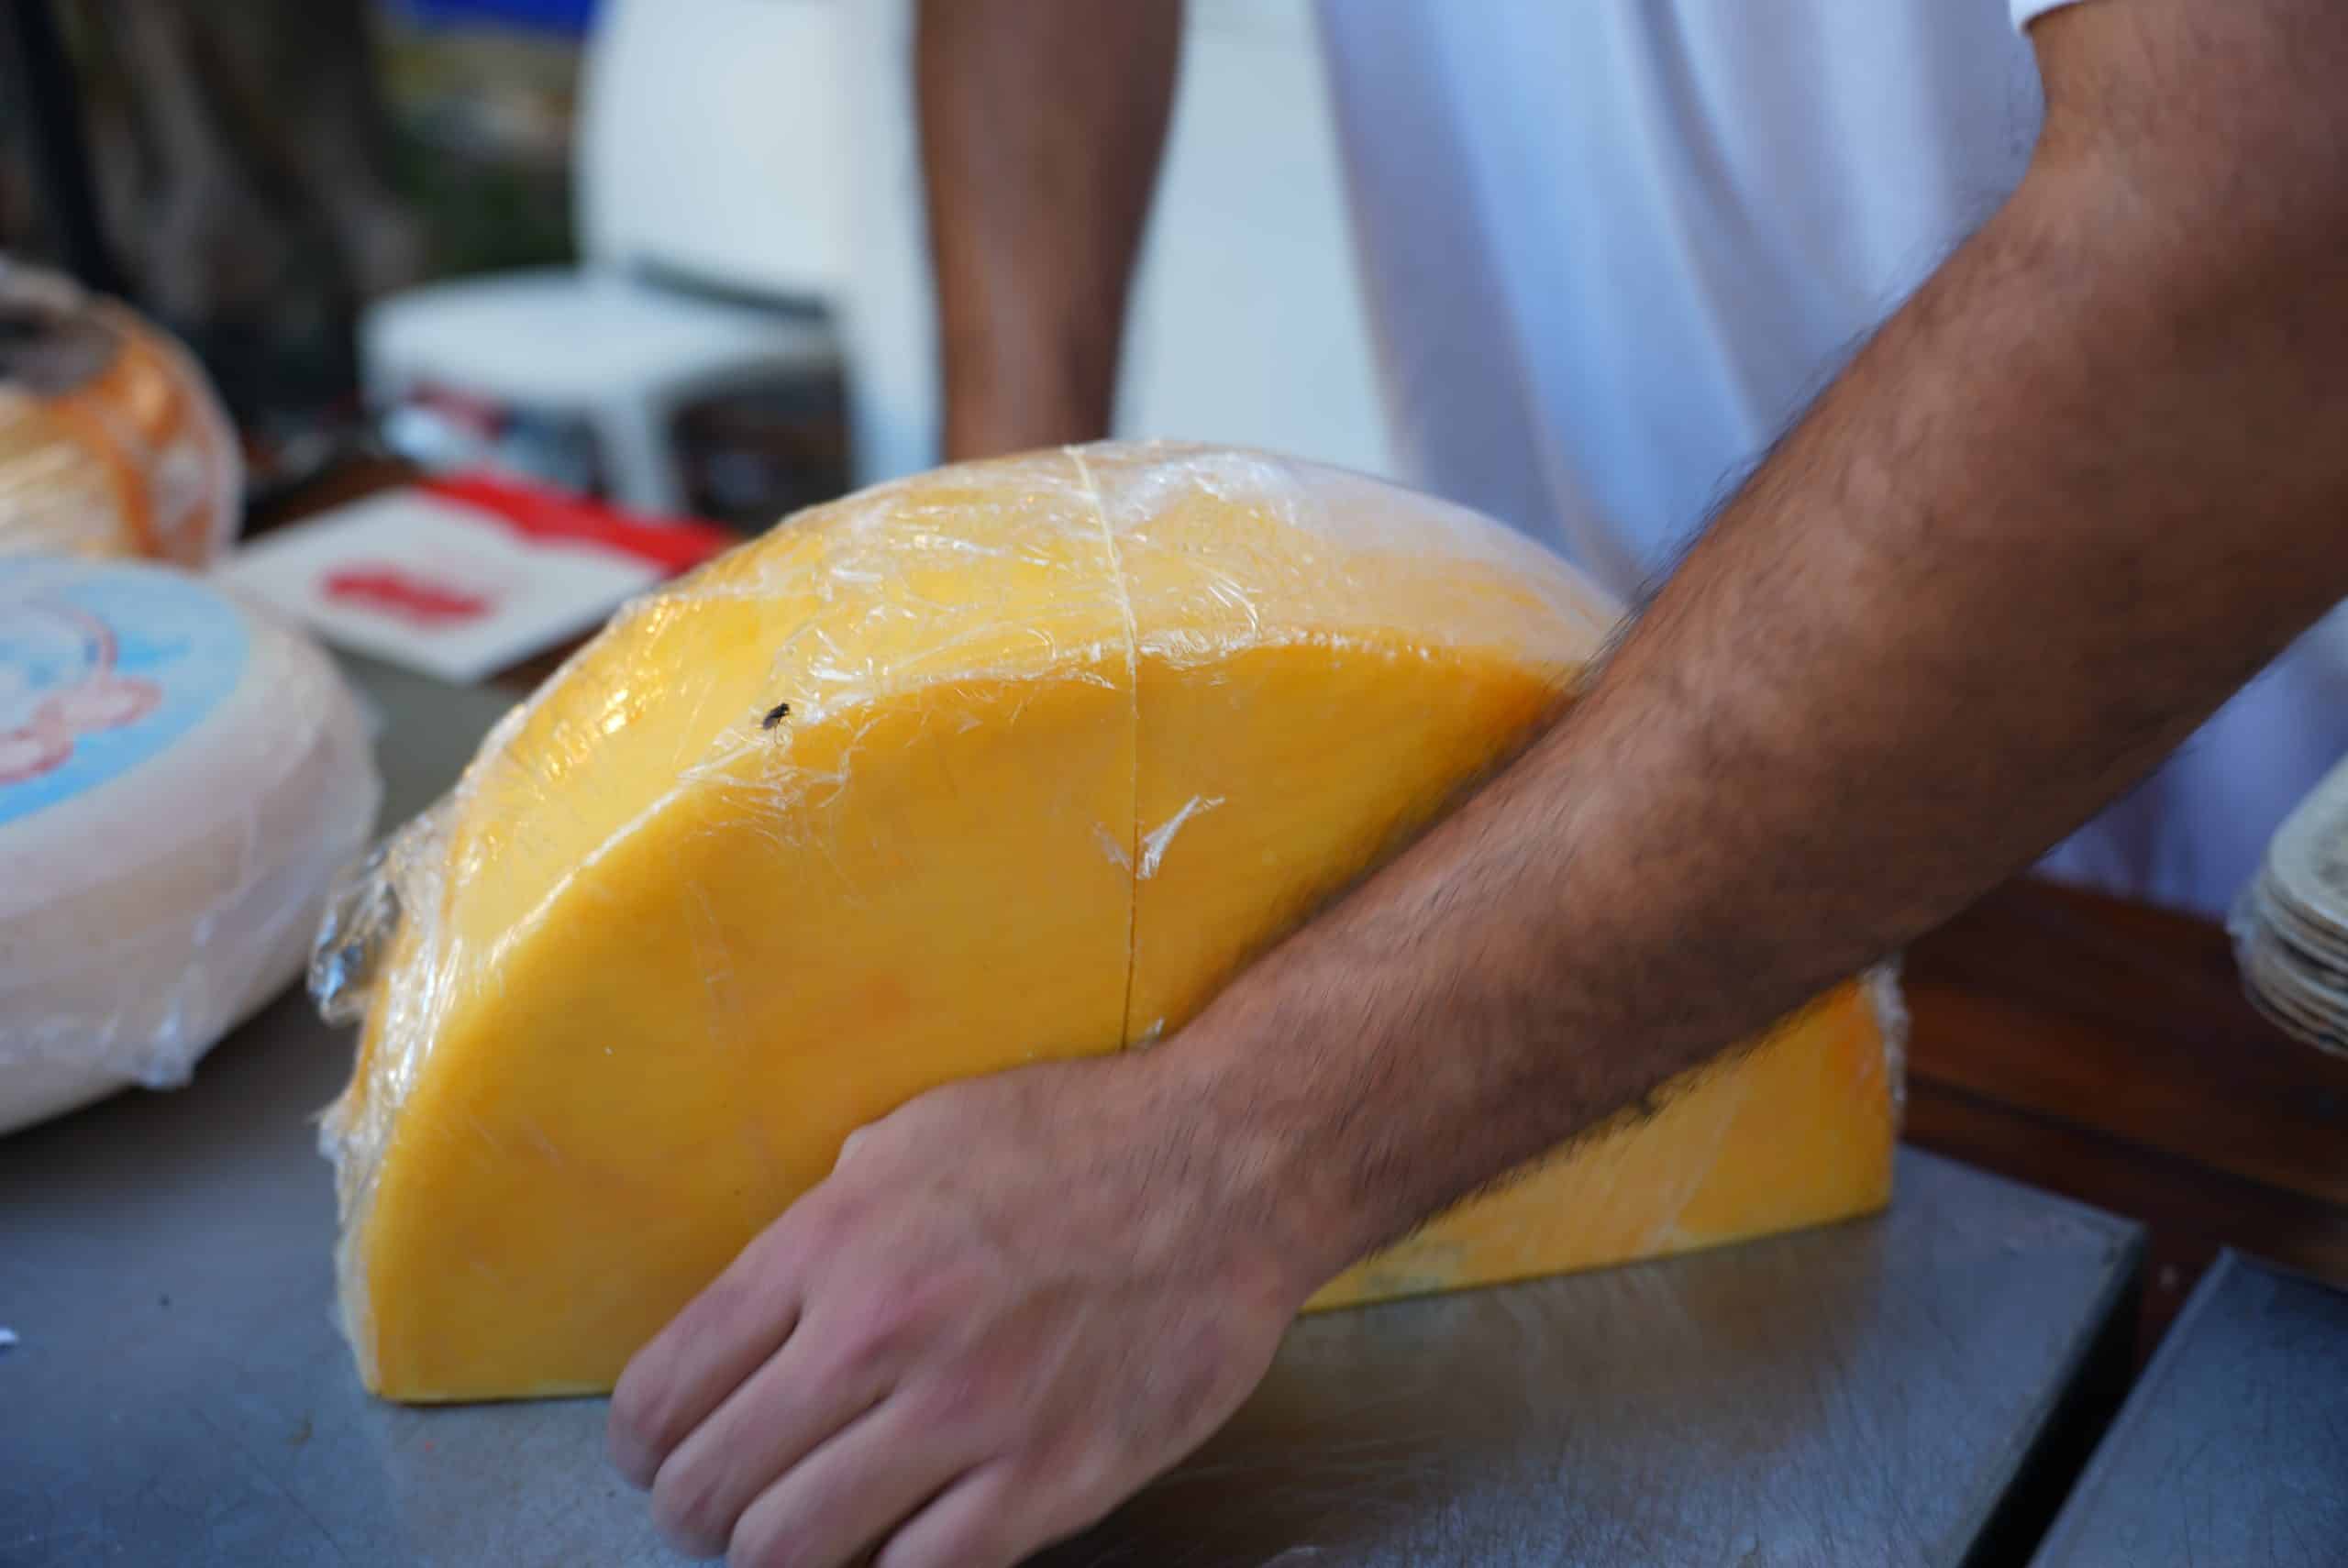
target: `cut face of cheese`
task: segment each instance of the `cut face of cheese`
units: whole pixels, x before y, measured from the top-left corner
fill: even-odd
[[[401,900],[423,918],[403,927],[352,1090],[334,1116],[346,1205],[345,1309],[371,1382],[398,1397],[473,1397],[596,1388],[782,1206],[825,1173],[845,1136],[924,1088],[973,1072],[1113,1046],[1121,1039],[1129,930],[1133,719],[1124,603],[1099,525],[1070,528],[1066,466],[995,471],[842,505],[781,531],[625,614],[489,742],[447,811],[394,856],[417,873]]]
[[[1397,845],[1554,712],[1617,612],[1554,558],[1482,518],[1370,481],[1239,452],[1103,446],[944,470],[810,512],[623,614],[492,737],[450,798],[404,834],[349,910],[398,911],[375,932],[359,1067],[326,1129],[341,1193],[344,1320],[369,1386],[403,1400],[596,1391],[760,1229],[828,1171],[845,1137],[930,1086],[1023,1063],[1113,1051],[1175,1031],[1247,961]],[[1851,991],[1676,1098],[1664,1112],[1446,1217],[1324,1292],[1324,1306],[1603,1262],[1864,1211],[1888,1196],[1894,1071],[1880,1020]]]
[[[1874,1212],[1889,1199],[1899,1084],[1902,1010],[1888,972],[1839,988],[1789,1019],[1748,1048],[1667,1087],[1653,1117],[1601,1130],[1525,1174],[1453,1210],[1328,1284],[1308,1306],[1318,1309],[1663,1256]]]

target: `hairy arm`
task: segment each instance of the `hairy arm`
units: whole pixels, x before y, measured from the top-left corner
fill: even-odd
[[[1714,523],[1568,715],[1505,776],[1364,889],[1246,976],[1160,1059],[1213,1113],[1218,1139],[1247,1127],[1242,1190],[1320,1274],[1613,1112],[1950,915],[2110,801],[2348,590],[2348,11],[2321,0],[2211,6],[2177,0],[2118,0],[2053,14],[2037,28],[2050,109],[2043,144],[2020,191],[1885,326]]]
[[[614,1454],[677,1540],[751,1564],[1003,1565],[1093,1519],[1206,1437],[1258,1381],[1296,1308],[1343,1264],[1508,1170],[1572,1137],[1966,903],[2120,791],[2348,588],[2348,12],[2332,0],[2104,0],[2040,23],[2050,121],[2022,188],[1879,333],[1725,511],[1559,724],[1456,814],[1240,978],[1182,1033],[1148,1053],[999,1074],[925,1095],[852,1139],[838,1165],[630,1364],[614,1402]]]
[[[944,455],[952,461],[1098,437],[1108,432],[1128,286],[1162,151],[1179,58],[1181,0],[922,0],[917,45],[917,84],[944,383]]]

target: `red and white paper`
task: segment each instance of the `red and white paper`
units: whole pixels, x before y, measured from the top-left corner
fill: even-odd
[[[423,482],[364,499],[254,539],[217,569],[227,583],[294,616],[329,642],[459,683],[471,683],[595,628],[627,599],[737,542],[737,536],[709,525],[649,519],[503,480],[471,476]]]

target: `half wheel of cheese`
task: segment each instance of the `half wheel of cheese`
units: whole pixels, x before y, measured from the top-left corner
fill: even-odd
[[[607,1388],[631,1353],[830,1165],[847,1135],[931,1086],[995,1069],[1139,1045],[1177,1030],[1243,965],[1411,835],[1560,708],[1620,610],[1556,559],[1486,518],[1373,480],[1242,451],[1111,444],[946,469],[816,508],[627,610],[492,736],[449,800],[406,832],[349,903],[329,948],[367,957],[338,1005],[365,1018],[359,1066],[327,1129],[340,1179],[344,1320],[369,1386],[403,1400],[510,1397]],[[1864,1211],[1888,1193],[1894,1072],[1884,1020],[1856,988],[1827,999],[1664,1110],[1447,1217],[1331,1286],[1318,1306],[1439,1289],[1674,1250]]]

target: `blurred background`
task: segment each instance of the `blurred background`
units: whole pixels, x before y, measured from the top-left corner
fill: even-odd
[[[423,472],[484,469],[629,509],[759,530],[790,510],[936,461],[936,376],[911,79],[912,0],[21,0],[10,6],[0,119],[0,250],[119,296],[194,351],[238,429],[248,519],[355,463],[393,461]],[[1208,0],[1194,5],[1165,172],[1132,307],[1115,432],[1258,444],[1373,471],[1390,472],[1312,19],[1307,0]]]

